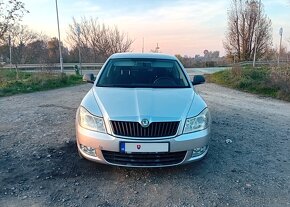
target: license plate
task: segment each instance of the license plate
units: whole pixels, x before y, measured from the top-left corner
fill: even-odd
[[[121,142],[120,145],[120,149],[121,153],[126,153],[143,152],[168,152],[169,150],[169,143],[135,143]]]

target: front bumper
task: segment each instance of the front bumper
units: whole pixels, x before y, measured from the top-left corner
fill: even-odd
[[[184,164],[199,160],[203,158],[207,153],[208,149],[208,145],[210,137],[210,128],[200,131],[192,133],[187,134],[183,134],[172,138],[162,139],[163,138],[158,139],[150,140],[134,138],[129,139],[127,138],[116,137],[111,135],[97,132],[89,130],[82,128],[76,121],[76,130],[77,146],[80,153],[83,157],[89,160],[100,163],[119,166],[134,167],[164,167],[177,165]],[[144,163],[136,164],[132,164],[132,162],[125,163],[127,162],[118,163],[105,159],[104,152],[115,152],[117,155],[120,151],[120,142],[130,142],[153,143],[160,143],[165,142],[169,143],[169,153],[171,157],[178,153],[184,152],[184,158],[179,160],[175,163],[169,163],[157,162],[153,165]],[[80,145],[96,149],[95,150],[95,156],[90,155],[83,151]],[[203,148],[202,153],[197,153],[193,150],[199,148]],[[129,155],[128,159],[133,159],[133,155]],[[156,154],[158,157],[158,161],[160,156]],[[143,155],[146,156],[146,153]]]

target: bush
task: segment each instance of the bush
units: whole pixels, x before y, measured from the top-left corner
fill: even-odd
[[[269,84],[273,87],[274,87],[278,88],[279,92],[278,93],[278,98],[284,99],[290,101],[290,69],[286,68],[277,68],[273,67],[270,73],[270,80]]]
[[[207,76],[207,81],[217,83],[222,85],[238,89],[245,91],[259,94],[269,96],[286,100],[290,101],[290,70],[286,68],[264,67],[258,68],[234,66],[231,70],[227,70],[218,72],[214,74]]]
[[[60,73],[44,72],[34,72],[36,73],[20,72],[18,74],[18,79],[16,79],[16,72],[8,70],[0,70],[0,96],[13,95],[11,94],[25,93],[29,92],[36,91],[51,89],[68,86],[74,85],[82,83],[82,78],[81,76],[61,74]]]

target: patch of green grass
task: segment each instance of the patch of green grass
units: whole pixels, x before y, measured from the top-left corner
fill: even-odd
[[[52,89],[64,87],[71,86],[83,83],[81,76],[47,72],[37,72],[33,73],[25,72],[18,72],[18,76],[15,70],[0,70],[0,96],[6,96],[23,93],[27,93],[37,91],[47,90]]]
[[[248,92],[281,99],[288,101],[290,101],[290,92],[289,94],[290,86],[290,73],[289,69],[285,68],[281,68],[265,67],[265,66],[260,68],[244,67],[234,67],[231,69],[218,72],[207,76],[207,81],[219,84],[228,87]]]

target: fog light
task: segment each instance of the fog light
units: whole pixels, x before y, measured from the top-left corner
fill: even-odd
[[[91,147],[90,147],[80,144],[80,147],[81,149],[84,153],[89,155],[92,156],[96,157],[96,149]]]
[[[202,155],[207,149],[207,145],[205,146],[204,146],[200,148],[194,148],[192,152],[192,157],[194,157]]]

